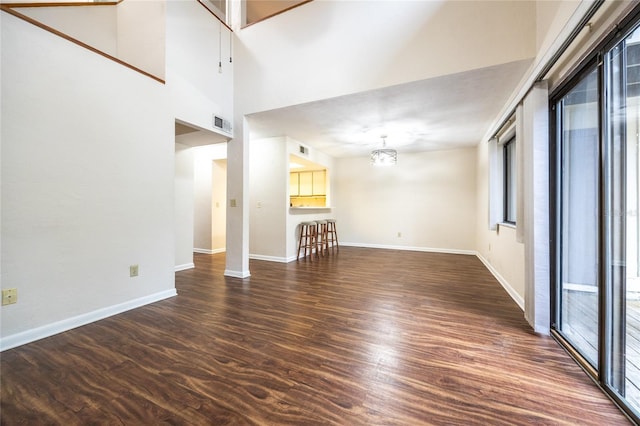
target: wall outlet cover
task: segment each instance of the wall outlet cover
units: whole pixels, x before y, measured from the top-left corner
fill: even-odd
[[[11,289],[3,289],[2,292],[2,305],[7,305],[17,303],[17,291],[16,287]]]
[[[139,266],[137,265],[131,265],[130,268],[130,277],[134,277],[138,276],[139,270]]]

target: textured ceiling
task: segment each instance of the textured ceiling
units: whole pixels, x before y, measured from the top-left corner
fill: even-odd
[[[485,135],[523,76],[531,61],[525,60],[355,94],[253,114],[248,117],[252,139],[280,136],[288,136],[334,157],[359,156],[368,154],[370,150],[382,146],[381,136],[386,135],[387,147],[396,149],[400,152],[415,152],[475,146]]]

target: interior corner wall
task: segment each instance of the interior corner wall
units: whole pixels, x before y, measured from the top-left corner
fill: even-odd
[[[1,138],[2,162],[1,272],[3,288],[17,288],[18,303],[1,308],[1,332],[3,349],[8,339],[15,342],[38,338],[81,324],[85,321],[175,294],[173,234],[174,129],[164,85],[6,13],[0,13],[2,80]],[[139,265],[139,276],[130,278],[130,265]]]
[[[499,224],[495,230],[489,230],[489,144],[483,141],[477,146],[476,187],[477,204],[476,211],[476,250],[483,261],[492,271],[518,304],[524,310],[525,282],[525,245],[516,241],[516,228]]]
[[[370,165],[368,157],[341,158],[336,160],[334,183],[335,212],[340,242],[345,244],[418,250],[473,253],[475,247],[476,185],[476,157],[475,148],[399,154],[397,167],[375,167]]]
[[[279,261],[283,261],[286,257],[286,218],[288,206],[287,193],[289,182],[286,138],[281,137],[252,140],[250,147],[250,160],[249,164],[250,172],[249,180],[250,184],[249,199],[249,252],[251,257]]]

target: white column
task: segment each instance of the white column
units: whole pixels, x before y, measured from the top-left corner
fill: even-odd
[[[227,213],[226,234],[227,238],[226,247],[226,266],[224,275],[234,277],[245,278],[250,276],[249,267],[249,148],[250,144],[248,124],[246,118],[240,117],[235,119],[234,134],[234,139],[227,143]]]

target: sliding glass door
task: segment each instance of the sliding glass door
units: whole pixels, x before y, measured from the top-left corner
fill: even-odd
[[[608,297],[605,307],[606,326],[604,330],[606,347],[607,368],[603,373],[604,381],[636,410],[640,410],[640,296],[639,251],[638,200],[639,176],[638,169],[639,155],[638,151],[640,111],[640,30],[636,29],[608,52],[604,64],[605,84],[607,92],[605,121],[607,125],[605,139],[608,155],[606,162],[609,185],[607,185],[605,229],[608,235],[605,249],[607,268]]]
[[[616,40],[602,46],[576,75],[552,97],[552,121],[554,128],[552,184],[553,250],[554,315],[552,325],[554,335],[617,402],[637,421],[640,417],[640,104],[640,31],[637,20]]]
[[[593,367],[598,367],[598,346],[599,260],[598,256],[599,238],[599,150],[598,75],[595,67],[578,80],[576,85],[558,102],[559,144],[560,180],[560,241],[559,296],[558,329]]]

